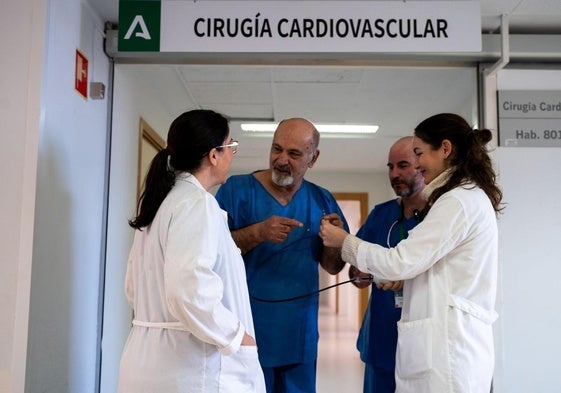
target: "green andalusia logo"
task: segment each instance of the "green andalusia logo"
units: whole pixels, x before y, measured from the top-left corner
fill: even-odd
[[[119,20],[118,51],[159,51],[160,47],[160,29],[161,7],[161,1],[147,0],[128,0],[119,2]]]

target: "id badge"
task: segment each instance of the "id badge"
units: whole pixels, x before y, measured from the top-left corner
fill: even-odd
[[[403,306],[403,291],[399,290],[401,291],[398,291],[394,292],[395,304],[395,308],[402,308]]]

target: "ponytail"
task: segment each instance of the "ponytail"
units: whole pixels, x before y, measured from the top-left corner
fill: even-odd
[[[156,154],[151,163],[146,177],[143,191],[139,199],[137,207],[138,215],[127,223],[134,229],[140,229],[150,224],[153,220],[161,204],[175,183],[175,175],[173,169],[168,166],[170,151],[169,149],[164,149]]]
[[[221,114],[210,110],[198,109],[185,112],[179,116],[171,123],[167,138],[168,147],[158,152],[151,162],[146,178],[143,191],[139,199],[137,207],[137,216],[128,222],[131,227],[139,230],[151,224],[160,206],[175,183],[175,171],[195,173],[201,166],[204,158],[213,148],[222,145],[229,132],[228,119]]]

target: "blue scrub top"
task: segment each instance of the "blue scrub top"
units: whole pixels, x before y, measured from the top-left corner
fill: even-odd
[[[221,186],[216,195],[219,204],[228,214],[228,222],[231,230],[236,230],[266,219],[273,215],[292,218],[304,223],[302,228],[295,227],[285,242],[279,243],[263,242],[245,255],[246,272],[258,347],[260,361],[263,367],[273,367],[298,363],[307,363],[317,359],[318,325],[318,295],[292,301],[272,303],[256,299],[274,300],[291,298],[319,290],[318,265],[323,247],[321,239],[318,235],[321,217],[325,214],[336,213],[342,218],[348,228],[342,213],[333,196],[325,189],[305,180],[290,202],[285,206],[281,205],[252,174],[232,176]]]
[[[392,376],[395,369],[395,354],[397,342],[397,323],[401,316],[401,308],[395,308],[395,292],[379,290],[373,285],[368,307],[364,317],[357,342],[357,347],[360,352],[362,361],[389,372]],[[388,248],[388,233],[389,235],[389,245],[393,247],[408,235],[408,231],[417,225],[419,221],[413,217],[409,219],[403,218],[400,204],[395,199],[375,206],[356,236],[362,239]]]

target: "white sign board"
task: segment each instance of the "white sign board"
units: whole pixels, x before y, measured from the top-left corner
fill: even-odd
[[[499,145],[507,147],[561,147],[561,91],[499,91],[498,98],[499,122]]]
[[[479,1],[195,1],[191,0],[131,1],[120,1],[119,50],[143,50],[180,53],[193,52],[369,52],[481,52],[481,15]],[[148,14],[136,7],[152,8]]]

